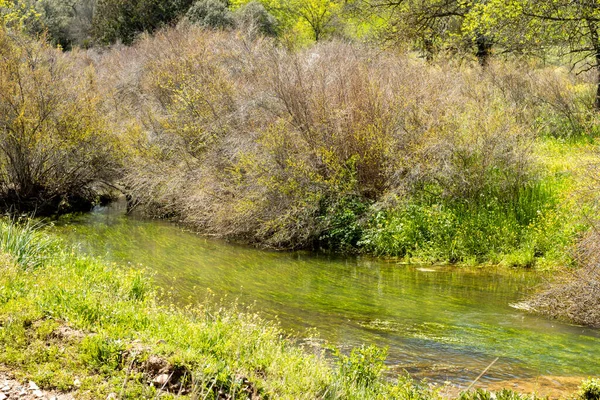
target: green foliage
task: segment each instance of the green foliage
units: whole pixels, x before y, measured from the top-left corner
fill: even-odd
[[[494,393],[482,389],[478,389],[474,391],[466,392],[462,393],[459,400],[490,400],[494,399],[501,400],[534,400],[539,399],[536,395],[522,395],[507,389],[503,389],[498,392]]]
[[[31,34],[47,38],[52,44],[57,45],[64,49],[70,49],[74,46],[90,46],[92,38],[92,20],[94,13],[96,0],[24,0],[12,1],[7,0],[0,4],[0,19],[3,19],[6,26],[27,32]]]
[[[233,13],[229,10],[227,2],[224,0],[197,0],[189,9],[186,15],[189,21],[204,27],[213,28],[230,28],[234,26],[234,18]]]
[[[502,255],[515,252],[530,241],[544,237],[549,234],[539,225],[544,223],[547,213],[553,209],[555,202],[551,187],[541,183],[524,188],[514,197],[505,197],[507,193],[497,192],[487,192],[474,202],[462,200],[446,200],[427,197],[417,202],[410,200],[404,205],[395,210],[380,211],[374,215],[358,244],[366,251],[380,255],[403,257],[411,257],[452,262],[467,261],[474,257],[478,262],[493,260]],[[547,249],[538,243],[534,252],[537,257],[543,256]],[[526,257],[518,261],[514,258],[514,263],[526,266],[530,265],[532,260]]]
[[[355,385],[365,387],[369,387],[374,385],[380,380],[385,367],[384,362],[387,356],[387,350],[372,346],[351,349],[350,355],[343,355],[338,351],[336,355],[340,376],[351,385]]]
[[[99,372],[108,374],[116,370],[121,366],[122,358],[125,348],[123,341],[111,339],[97,335],[92,335],[84,338],[80,344],[80,350],[83,363],[93,369]]]
[[[44,43],[18,34],[12,34],[0,27],[0,55],[3,61],[0,65],[0,177],[0,207],[11,210],[44,213],[54,213],[75,208],[89,209],[98,192],[92,187],[111,180],[116,176],[119,166],[119,154],[114,136],[107,132],[100,108],[94,71],[90,69],[76,69],[61,54]]]
[[[0,221],[0,251],[11,256],[14,261],[20,266],[26,269],[41,267],[48,258],[52,252],[56,250],[56,242],[40,231],[39,226],[29,220],[22,224],[12,223],[5,221]]]
[[[157,294],[146,279],[117,265],[108,265],[94,259],[81,257],[68,250],[56,248],[36,270],[16,268],[6,259],[0,259],[0,324],[0,362],[20,378],[33,380],[44,388],[71,391],[80,398],[104,398],[114,392],[123,393],[124,398],[154,398],[157,390],[148,384],[160,371],[153,369],[150,359],[159,360],[159,364],[174,380],[174,393],[179,392],[179,382],[192,397],[207,398],[223,393],[238,397],[251,393],[274,398],[321,398],[374,399],[379,398],[428,399],[424,387],[418,391],[423,397],[407,397],[404,393],[417,393],[410,388],[418,385],[404,379],[396,385],[382,378],[386,351],[372,346],[356,349],[346,356],[341,355],[336,366],[331,366],[319,350],[310,355],[294,345],[278,327],[245,310],[199,305],[182,308],[156,302]],[[139,279],[144,279],[148,288],[145,296],[131,296],[132,288],[139,286]],[[73,377],[78,377],[81,386],[74,386]],[[31,253],[40,246],[33,240]]]
[[[359,241],[363,235],[363,227],[362,220],[368,208],[368,207],[360,197],[345,197],[340,199],[336,199],[335,203],[326,207],[324,214],[321,218],[323,223],[323,229],[324,233],[320,236],[319,241],[320,246],[324,248],[341,252],[351,252],[356,249]]]
[[[483,74],[478,67],[442,68],[390,53],[374,53],[366,47],[336,42],[325,43],[303,51],[286,51],[268,39],[253,37],[239,47],[230,32],[187,27],[165,31],[136,44],[138,96],[134,103],[144,105],[143,117],[136,116],[135,108],[115,115],[121,126],[135,126],[140,135],[135,156],[128,164],[125,182],[137,202],[153,216],[176,216],[182,221],[211,233],[275,248],[316,247],[440,261],[484,261],[531,266],[550,254],[554,257],[575,237],[560,227],[562,214],[556,204],[563,189],[536,159],[536,142],[551,127],[538,125],[547,114],[556,114],[574,86],[583,93],[582,82],[560,71],[540,70],[525,76],[520,65],[490,64]],[[131,81],[115,81],[116,88]]]
[[[32,25],[37,25],[39,22],[40,16],[29,2],[25,0],[0,0],[0,27],[7,27],[18,31],[25,30]]]
[[[579,394],[579,398],[583,400],[600,400],[600,381],[597,379],[588,379],[583,382],[580,388]]]
[[[192,0],[173,0],[169,1],[157,0],[98,0],[96,11],[93,18],[93,30],[95,39],[102,43],[108,44],[120,41],[126,44],[131,44],[137,35],[144,32],[152,32],[174,21],[187,11],[191,4]]]
[[[262,34],[270,36],[276,36],[278,33],[278,22],[274,16],[266,10],[263,4],[257,1],[250,1],[235,10],[235,18],[239,26],[257,29]]]

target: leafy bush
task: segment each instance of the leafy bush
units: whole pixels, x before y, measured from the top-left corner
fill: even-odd
[[[588,379],[583,382],[580,388],[579,395],[581,400],[600,400],[600,381],[596,379]]]
[[[250,28],[251,29],[255,29],[262,34],[270,36],[276,36],[278,32],[278,24],[276,18],[266,10],[266,9],[259,1],[250,1],[236,10],[234,14],[238,26]]]
[[[74,46],[79,46],[90,47],[92,40],[92,23],[96,4],[96,0],[73,0],[69,1],[59,0],[42,0],[38,1],[28,1],[32,10],[37,14],[35,19],[30,19],[26,25],[26,29],[30,32],[38,34],[47,33],[49,40],[54,44],[59,45],[64,49],[70,49]]]
[[[360,198],[352,197],[345,197],[347,198],[335,199],[335,203],[326,207],[321,218],[324,224],[323,233],[318,240],[321,247],[337,251],[346,252],[351,252],[355,250],[363,235],[363,219],[369,207]]]
[[[474,257],[479,262],[505,254],[510,254],[530,241],[546,234],[541,228],[547,217],[546,213],[552,210],[556,201],[550,187],[542,183],[538,183],[522,189],[516,196],[506,198],[504,194],[491,192],[481,194],[479,199],[445,199],[440,196],[430,196],[412,198],[395,209],[388,209],[377,212],[365,227],[363,236],[358,244],[366,251],[374,254],[399,257],[412,256],[420,258],[453,262],[469,260]],[[536,255],[541,257],[546,249],[540,244],[536,244]],[[530,266],[532,260],[525,258],[519,265]],[[531,238],[532,232],[537,232],[535,238]]]
[[[75,208],[88,209],[97,196],[97,186],[113,180],[119,169],[119,153],[113,136],[106,131],[100,108],[98,95],[95,91],[96,80],[94,70],[87,68],[82,70],[69,63],[63,55],[42,42],[8,32],[0,27],[0,56],[4,60],[0,65],[0,131],[4,133],[0,137],[0,208],[41,213],[52,213]]]
[[[145,32],[151,33],[181,17],[191,5],[192,0],[171,0],[167,1],[159,0],[98,0],[96,11],[93,18],[93,26],[94,38],[100,42],[108,44],[120,41],[126,44],[131,44],[138,34]]]
[[[229,10],[227,2],[224,0],[197,0],[189,9],[186,15],[189,21],[204,27],[213,28],[230,28],[234,26],[234,20],[233,13]]]

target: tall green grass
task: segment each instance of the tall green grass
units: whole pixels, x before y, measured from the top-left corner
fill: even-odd
[[[51,238],[40,230],[41,224],[28,219],[23,222],[19,223],[12,222],[5,220],[0,220],[0,251],[9,255],[21,266],[25,268],[39,268],[57,247],[57,241]]]
[[[464,199],[447,199],[434,195],[408,198],[397,207],[376,212],[369,221],[359,244],[364,251],[384,256],[416,258],[424,260],[454,262],[498,262],[508,256],[512,265],[532,266],[537,258],[544,257],[551,249],[545,238],[549,235],[558,235],[561,227],[549,223],[557,210],[557,189],[553,182],[540,181],[520,188],[516,193],[504,193],[499,190],[490,190],[483,193],[478,198]],[[524,251],[528,254],[519,260],[512,256]]]

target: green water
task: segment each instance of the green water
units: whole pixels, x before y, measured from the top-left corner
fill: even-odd
[[[157,284],[172,290],[179,302],[203,301],[209,292],[228,301],[250,304],[267,318],[277,318],[284,328],[304,338],[314,338],[318,331],[318,339],[346,348],[362,344],[375,344],[389,347],[388,363],[394,372],[406,370],[417,376],[440,382],[448,380],[459,385],[474,379],[495,357],[501,357],[484,378],[484,382],[512,379],[525,379],[541,375],[580,376],[598,375],[600,371],[600,331],[550,321],[512,308],[509,304],[522,300],[539,281],[539,276],[526,271],[515,271],[402,265],[368,258],[343,258],[303,252],[287,253],[263,251],[205,238],[164,222],[146,221],[123,216],[122,206],[112,206],[88,214],[59,221],[53,229],[86,252],[117,262],[143,266],[155,272]]]

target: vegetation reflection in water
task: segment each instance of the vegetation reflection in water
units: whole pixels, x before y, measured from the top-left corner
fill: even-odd
[[[434,381],[465,382],[472,379],[496,357],[501,357],[488,376],[488,381],[526,378],[542,375],[584,376],[597,373],[600,363],[596,352],[600,343],[599,331],[549,321],[511,308],[510,304],[523,298],[538,278],[526,271],[407,266],[373,259],[345,258],[303,252],[287,253],[263,251],[216,241],[185,231],[174,225],[157,221],[145,221],[123,216],[122,208],[113,206],[88,214],[61,220],[53,229],[69,241],[77,243],[83,251],[115,261],[142,265],[155,272],[158,284],[167,289],[172,288],[179,301],[202,301],[209,292],[247,304],[255,304],[255,309],[270,318],[278,318],[284,327],[305,337],[316,334],[307,329],[315,327],[320,338],[341,347],[372,343],[390,348],[388,362],[394,371],[406,370],[417,376],[425,376]]]

